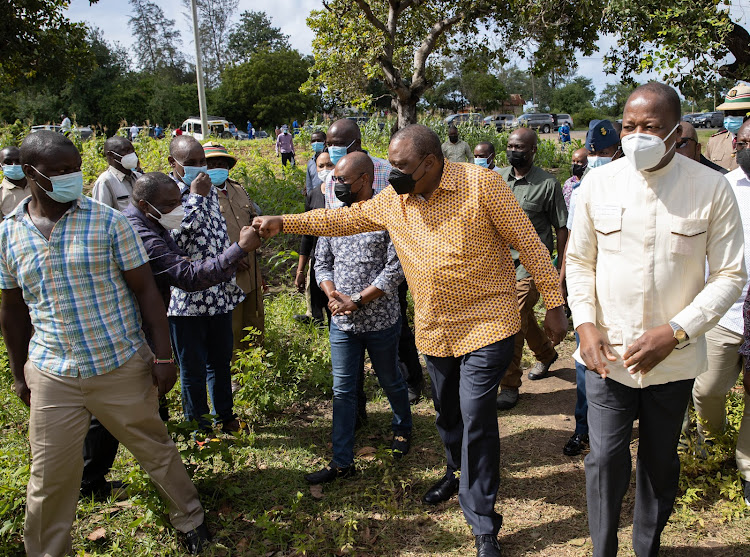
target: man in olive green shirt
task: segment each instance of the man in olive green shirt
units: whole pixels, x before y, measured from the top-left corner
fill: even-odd
[[[445,158],[452,162],[473,162],[473,153],[468,143],[459,139],[458,130],[455,126],[450,126],[448,134],[449,141],[444,142],[441,146],[441,149]]]
[[[558,269],[561,263],[568,235],[567,227],[567,211],[560,185],[555,177],[533,164],[537,148],[537,137],[535,132],[528,128],[518,128],[509,137],[507,147],[507,157],[511,166],[501,169],[500,174],[509,186],[532,223],[543,244],[552,253],[554,246],[553,228],[557,237]],[[538,324],[533,310],[540,296],[531,276],[520,262],[518,252],[510,249],[516,268],[517,291],[522,324],[521,330],[516,336],[514,357],[501,382],[501,390],[497,400],[498,410],[512,409],[517,403],[522,374],[521,363],[525,339],[538,361],[528,374],[530,379],[542,379],[548,375],[550,367],[558,356],[552,344]]]

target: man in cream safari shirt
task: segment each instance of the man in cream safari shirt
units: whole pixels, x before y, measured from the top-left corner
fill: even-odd
[[[627,100],[623,116],[622,147],[625,157],[590,171],[580,189],[566,260],[568,299],[581,346],[574,356],[587,365],[586,384],[591,453],[585,459],[588,516],[595,557],[609,557],[617,554],[617,531],[621,506],[631,478],[630,444],[633,420],[639,419],[639,431],[633,535],[633,547],[637,556],[657,556],[661,535],[672,510],[677,491],[680,465],[676,450],[682,422],[695,377],[707,369],[706,342],[703,336],[738,298],[746,280],[743,258],[743,228],[735,198],[727,180],[720,174],[687,157],[675,156],[675,143],[681,138],[679,97],[673,89],[653,81],[636,89]]]

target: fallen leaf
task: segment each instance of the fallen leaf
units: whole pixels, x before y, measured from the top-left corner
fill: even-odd
[[[97,541],[102,539],[106,537],[106,530],[102,527],[98,527],[90,533],[87,537],[88,540],[93,541]]]
[[[128,500],[124,500],[126,501],[120,501],[115,503],[115,506],[123,508],[131,508],[134,504]]]
[[[572,546],[578,547],[582,547],[586,542],[586,538],[578,538],[570,540],[567,543]]]
[[[311,494],[313,498],[319,500],[323,498],[323,489],[321,485],[312,485],[309,489]]]
[[[370,455],[374,455],[376,452],[376,448],[371,446],[367,446],[361,448],[357,450],[355,454],[358,456]]]
[[[284,509],[285,508],[281,505],[277,505],[272,507],[271,507],[270,511],[283,511]]]

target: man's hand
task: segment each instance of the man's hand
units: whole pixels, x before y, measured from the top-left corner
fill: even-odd
[[[247,253],[255,251],[261,244],[260,238],[256,229],[251,226],[246,226],[241,229],[238,243],[241,249]]]
[[[26,380],[14,380],[14,390],[16,394],[26,406],[30,406],[30,397],[31,393],[25,381]]]
[[[339,315],[349,315],[358,309],[357,305],[353,302],[349,296],[334,289],[329,298],[329,302],[328,306],[334,316]]]
[[[272,237],[282,232],[283,228],[283,222],[281,216],[259,216],[254,218],[252,225],[262,238],[267,239]]]
[[[609,343],[605,341],[604,337],[600,331],[591,323],[583,323],[576,329],[579,335],[580,343],[580,354],[587,368],[599,374],[604,378],[608,375],[609,371],[606,364],[606,360],[613,361],[617,361],[617,354]]]
[[[207,173],[199,173],[197,177],[192,181],[190,188],[190,192],[204,197],[208,196],[210,192],[212,185],[210,178]]]
[[[176,383],[177,375],[176,365],[169,363],[162,363],[158,364],[154,363],[152,366],[152,376],[154,385],[157,386],[158,396],[161,397],[168,393]]]
[[[633,343],[629,345],[623,356],[625,365],[629,368],[633,367],[628,371],[632,374],[639,372],[643,374],[647,373],[651,370],[668,356],[678,344],[674,336],[674,332],[672,328],[668,323],[664,325],[650,329],[645,332]]]
[[[567,334],[568,324],[568,320],[564,310],[564,306],[559,306],[549,310],[546,313],[544,324],[544,330],[547,336],[554,346],[560,344]]]
[[[296,288],[299,293],[304,293],[306,285],[306,275],[303,273],[297,272],[295,277],[294,282]]]

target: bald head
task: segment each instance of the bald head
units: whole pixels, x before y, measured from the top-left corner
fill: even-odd
[[[169,153],[173,157],[179,160],[181,160],[178,156],[198,150],[203,151],[203,147],[194,137],[187,135],[180,135],[174,137],[170,143]]]
[[[367,182],[372,185],[374,174],[374,165],[371,158],[363,152],[359,151],[350,153],[345,156],[336,164],[334,174],[337,176],[354,176],[358,177],[364,174],[368,177]]]
[[[571,160],[573,164],[579,164],[585,166],[587,165],[589,152],[586,148],[580,148],[573,152]]]
[[[440,139],[435,132],[426,126],[418,124],[412,124],[397,131],[391,138],[391,145],[397,142],[403,142],[409,144],[418,158],[422,158],[430,154],[434,155],[438,160],[442,162],[444,158],[442,151]]]
[[[533,129],[525,127],[519,127],[511,133],[509,137],[509,141],[512,139],[526,143],[533,147],[537,146],[538,139],[537,135]]]
[[[326,142],[328,146],[343,147],[347,147],[349,153],[361,150],[361,133],[359,127],[355,121],[347,119],[340,119],[333,123],[328,129]]]
[[[681,105],[679,97],[676,91],[671,87],[658,82],[650,82],[636,88],[628,98],[624,111],[627,111],[630,105],[642,103],[647,103],[653,106],[667,117],[667,121],[671,123],[671,127],[680,122],[681,116]]]

